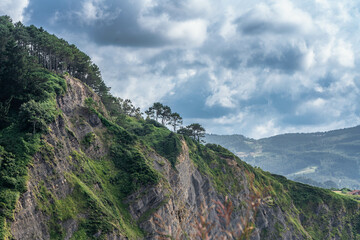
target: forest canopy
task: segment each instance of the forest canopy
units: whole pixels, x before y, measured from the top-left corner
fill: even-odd
[[[21,105],[31,100],[42,101],[48,97],[46,95],[53,86],[47,86],[48,82],[46,80],[51,76],[51,72],[58,74],[58,75],[69,74],[79,79],[93,89],[102,99],[104,103],[110,107],[119,100],[110,94],[110,88],[106,86],[102,78],[98,66],[91,61],[90,57],[81,51],[74,45],[49,33],[42,28],[38,28],[33,25],[29,26],[24,26],[21,22],[13,23],[10,17],[6,16],[0,16],[0,84],[2,87],[0,90],[0,128],[2,128],[10,122],[11,116],[11,112],[19,110]],[[56,90],[61,92],[61,89]]]

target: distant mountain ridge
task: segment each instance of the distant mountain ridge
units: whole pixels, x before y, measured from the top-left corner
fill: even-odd
[[[360,177],[359,173],[360,159],[360,125],[354,127],[335,130],[326,132],[306,133],[291,133],[274,136],[257,140],[246,137],[242,135],[223,135],[207,134],[205,138],[205,142],[219,144],[233,152],[246,162],[270,172],[283,175],[289,178],[310,184],[323,187],[339,187],[360,188]]]

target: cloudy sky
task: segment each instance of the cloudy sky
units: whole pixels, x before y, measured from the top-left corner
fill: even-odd
[[[22,20],[26,25],[42,26],[48,31],[75,44],[90,56],[101,69],[104,81],[111,87],[114,95],[130,99],[144,110],[155,101],[163,102],[182,115],[186,124],[199,121],[210,133],[227,134],[242,134],[256,139],[286,132],[301,132],[322,131],[358,125],[360,121],[360,85],[359,72],[360,4],[353,0],[334,1],[326,0],[276,0],[272,1],[214,0],[72,0],[51,1],[47,0],[0,0],[0,14],[8,14],[16,21]]]

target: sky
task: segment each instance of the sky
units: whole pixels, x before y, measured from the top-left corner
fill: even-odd
[[[77,1],[69,0],[0,0],[0,15],[9,15],[15,21],[21,21],[26,25],[34,24],[76,45],[91,57],[101,70],[104,82],[110,87],[113,95],[129,99],[144,111],[154,102],[159,101],[169,106],[183,117],[185,125],[195,122],[202,124],[210,134],[241,134],[254,138],[261,138],[288,132],[308,132],[323,131],[360,125],[360,75],[359,46],[360,4],[354,0],[333,1],[327,0],[292,0],[259,1],[227,0],[81,0]]]

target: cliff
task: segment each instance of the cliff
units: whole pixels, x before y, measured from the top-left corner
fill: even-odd
[[[250,166],[243,162],[226,149],[214,144],[203,145],[188,136],[174,133],[156,121],[142,118],[139,110],[126,101],[113,97],[101,77],[99,69],[86,54],[64,40],[48,33],[44,29],[12,23],[10,17],[0,16],[0,151],[0,239],[209,239],[359,239],[360,223],[358,202],[323,189],[297,183]],[[128,107],[134,112],[129,115]]]
[[[282,177],[255,169],[243,162],[228,151],[216,145],[202,145],[191,139],[173,133],[154,121],[148,121],[127,116],[117,119],[110,117],[100,99],[91,89],[78,80],[67,75],[65,79],[67,87],[64,93],[56,95],[56,108],[59,113],[40,139],[40,145],[29,164],[25,191],[17,201],[13,218],[7,218],[5,226],[11,233],[4,235],[7,240],[11,236],[15,239],[152,239],[170,236],[176,239],[200,239],[199,232],[211,239],[230,239],[229,232],[235,237],[248,237],[252,239],[358,239],[360,231],[358,208],[358,202],[338,196],[329,191],[293,182]],[[217,211],[222,207],[230,209],[231,214]],[[201,233],[200,223],[205,229]],[[226,224],[226,216],[230,216],[229,220]]]

